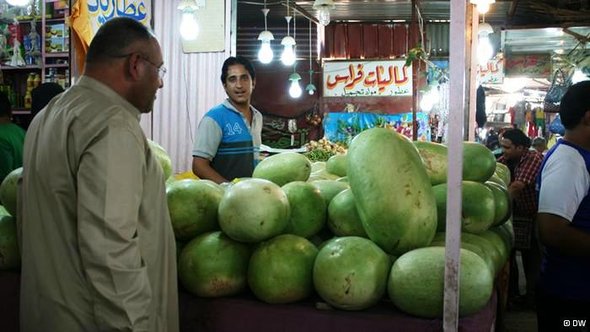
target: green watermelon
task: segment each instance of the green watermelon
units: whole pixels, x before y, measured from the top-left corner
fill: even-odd
[[[252,177],[257,178],[265,179],[273,182],[279,186],[283,186],[287,183],[294,181],[307,181],[311,173],[311,163],[307,157],[302,154],[291,152],[285,152],[268,157],[262,160],[254,169]]]
[[[425,247],[408,252],[397,259],[391,269],[388,285],[388,294],[393,303],[401,310],[412,315],[428,318],[441,318],[443,313],[445,255],[445,247]],[[493,286],[493,277],[482,258],[469,250],[461,249],[460,254],[459,297],[459,315],[464,316],[479,312],[488,302],[492,294]]]
[[[283,189],[269,180],[252,178],[240,181],[226,188],[225,193],[220,202],[218,210],[218,221],[223,232],[233,239],[238,241],[252,243],[269,239],[282,233],[288,225],[290,217],[290,210],[289,201]]]
[[[369,307],[377,303],[385,293],[388,273],[391,265],[390,257],[375,244],[367,239],[353,236],[336,238],[329,241],[322,246],[315,260],[313,271],[313,280],[316,291],[326,302],[337,308],[347,310],[361,310]]]
[[[16,217],[17,213],[17,183],[19,178],[21,177],[23,168],[21,167],[10,172],[5,178],[0,185],[0,202],[8,212],[11,215]]]
[[[301,300],[309,296],[313,291],[312,273],[314,261],[318,252],[317,247],[304,238],[289,234],[283,234],[261,243],[254,251],[249,261],[248,274],[248,285],[257,298],[268,303],[289,303]]]
[[[319,190],[309,182],[297,181],[286,184],[282,188],[288,199],[291,213],[289,223],[283,232],[296,235],[306,238],[308,238],[319,232],[324,226],[326,220],[327,206]]]
[[[186,241],[191,239],[200,234],[219,229],[219,226],[217,221],[219,204],[225,191],[217,184],[209,180],[201,180],[185,179],[171,182],[166,186],[166,195],[172,224],[175,235],[177,239]]]
[[[192,294],[203,297],[218,297],[234,295],[246,289],[247,283],[247,271],[251,250],[248,245],[233,240],[220,232],[213,232],[200,235],[184,246],[178,262],[178,275],[183,286]]]
[[[393,130],[384,128],[372,128],[362,132],[353,139],[348,150],[348,180],[355,198],[357,208],[364,228],[370,239],[391,255],[400,255],[409,250],[428,245],[434,236],[437,225],[437,211],[436,202],[430,180],[417,149],[409,139]]]

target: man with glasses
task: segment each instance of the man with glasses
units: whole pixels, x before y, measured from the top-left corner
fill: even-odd
[[[221,81],[228,97],[224,102],[207,112],[200,122],[197,131],[194,145],[192,170],[200,178],[207,179],[220,183],[230,181],[235,178],[250,177],[258,161],[259,151],[261,142],[262,116],[260,112],[250,105],[251,97],[256,81],[254,66],[245,58],[239,56],[227,58],[222,67]]]
[[[165,181],[163,172],[139,124],[140,114],[152,112],[156,92],[163,86],[162,76],[165,72],[159,44],[152,32],[137,21],[127,18],[113,18],[100,28],[89,46],[84,73],[75,85],[54,99],[33,120],[26,138],[21,196],[20,220],[22,252],[20,323],[21,331],[178,331],[178,315],[176,250],[165,194]]]

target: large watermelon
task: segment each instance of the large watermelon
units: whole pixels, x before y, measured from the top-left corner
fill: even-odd
[[[280,235],[262,243],[256,248],[251,257],[248,270],[248,284],[256,297],[268,303],[288,303],[301,300],[309,296],[313,291],[312,273],[314,261],[318,252],[317,248],[305,238],[289,234]]]
[[[237,241],[253,243],[271,238],[282,233],[288,225],[290,216],[290,208],[288,199],[282,188],[270,181],[263,179],[245,179],[227,187],[219,205],[218,216],[220,227],[228,236]]]
[[[321,248],[315,260],[313,271],[313,279],[316,290],[323,299],[334,307],[347,310],[360,310],[370,307],[379,301],[385,292],[388,274],[391,262],[387,254],[371,241],[365,238],[351,236],[336,238],[324,244]]]
[[[429,178],[417,149],[410,140],[393,130],[382,128],[373,128],[362,132],[352,140],[348,153],[348,180],[356,201],[356,205],[364,228],[370,239],[391,255],[400,255],[412,249],[428,245],[434,236],[437,225],[437,211],[435,198]]]
[[[189,292],[202,297],[217,297],[233,295],[245,290],[247,283],[247,271],[251,250],[248,245],[232,240],[219,231],[200,235],[184,246],[179,258],[178,273],[181,283]]]
[[[443,313],[444,280],[445,260],[445,247],[427,247],[411,251],[398,258],[393,265],[389,278],[388,287],[389,297],[398,308],[407,313],[421,317],[432,318],[442,317]],[[469,250],[460,249],[461,262],[459,280],[459,315],[463,316],[472,314],[481,310],[488,302],[491,296],[493,287],[493,277],[482,258]]]
[[[220,228],[217,221],[218,213],[218,206],[225,191],[217,184],[208,180],[204,180],[184,179],[171,182],[166,186],[166,194],[172,225],[176,238],[180,240],[189,240],[200,234],[218,229]]]

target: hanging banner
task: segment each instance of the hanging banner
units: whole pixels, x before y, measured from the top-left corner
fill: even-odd
[[[152,12],[151,10],[152,0],[112,0],[108,1],[102,0],[86,0],[89,16],[90,23],[92,28],[93,36],[102,24],[115,17],[126,17],[131,18],[140,22],[146,26],[151,27]]]
[[[502,83],[504,76],[504,57],[497,57],[492,59],[488,60],[487,64],[484,66],[478,64],[478,70],[479,82],[480,84],[489,83]]]
[[[390,114],[365,113],[357,112],[340,112],[338,113],[326,113],[324,117],[324,136],[334,142],[343,142],[348,144],[352,138],[362,131],[371,128],[378,127],[391,128],[411,139],[413,134],[412,117],[412,113]],[[416,122],[418,137],[418,141],[430,141],[430,130],[428,113],[422,112],[416,112]]]
[[[341,97],[352,96],[357,97],[404,96],[412,96],[412,66],[405,67],[405,60],[392,60],[390,61],[347,61],[325,62],[323,70],[323,97]]]
[[[550,54],[541,54],[519,55],[510,54],[506,59],[506,76],[515,77],[544,78],[549,78],[551,74],[551,58]]]

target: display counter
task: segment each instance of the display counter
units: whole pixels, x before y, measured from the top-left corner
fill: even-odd
[[[353,312],[331,309],[325,304],[311,300],[293,304],[277,305],[270,305],[257,300],[250,295],[226,298],[209,299],[199,298],[181,291],[179,295],[179,309],[181,332],[197,332],[214,331],[218,332],[279,331],[285,332],[294,331],[352,331],[356,332],[363,331],[413,332],[442,331],[442,319],[424,319],[407,315],[399,311],[389,302],[385,301],[367,310]],[[0,272],[0,320],[2,324],[2,331],[11,332],[18,332],[19,292],[20,274],[15,272]],[[488,304],[479,312],[473,315],[461,318],[458,331],[479,332],[493,331],[496,317],[497,298],[495,292]]]

